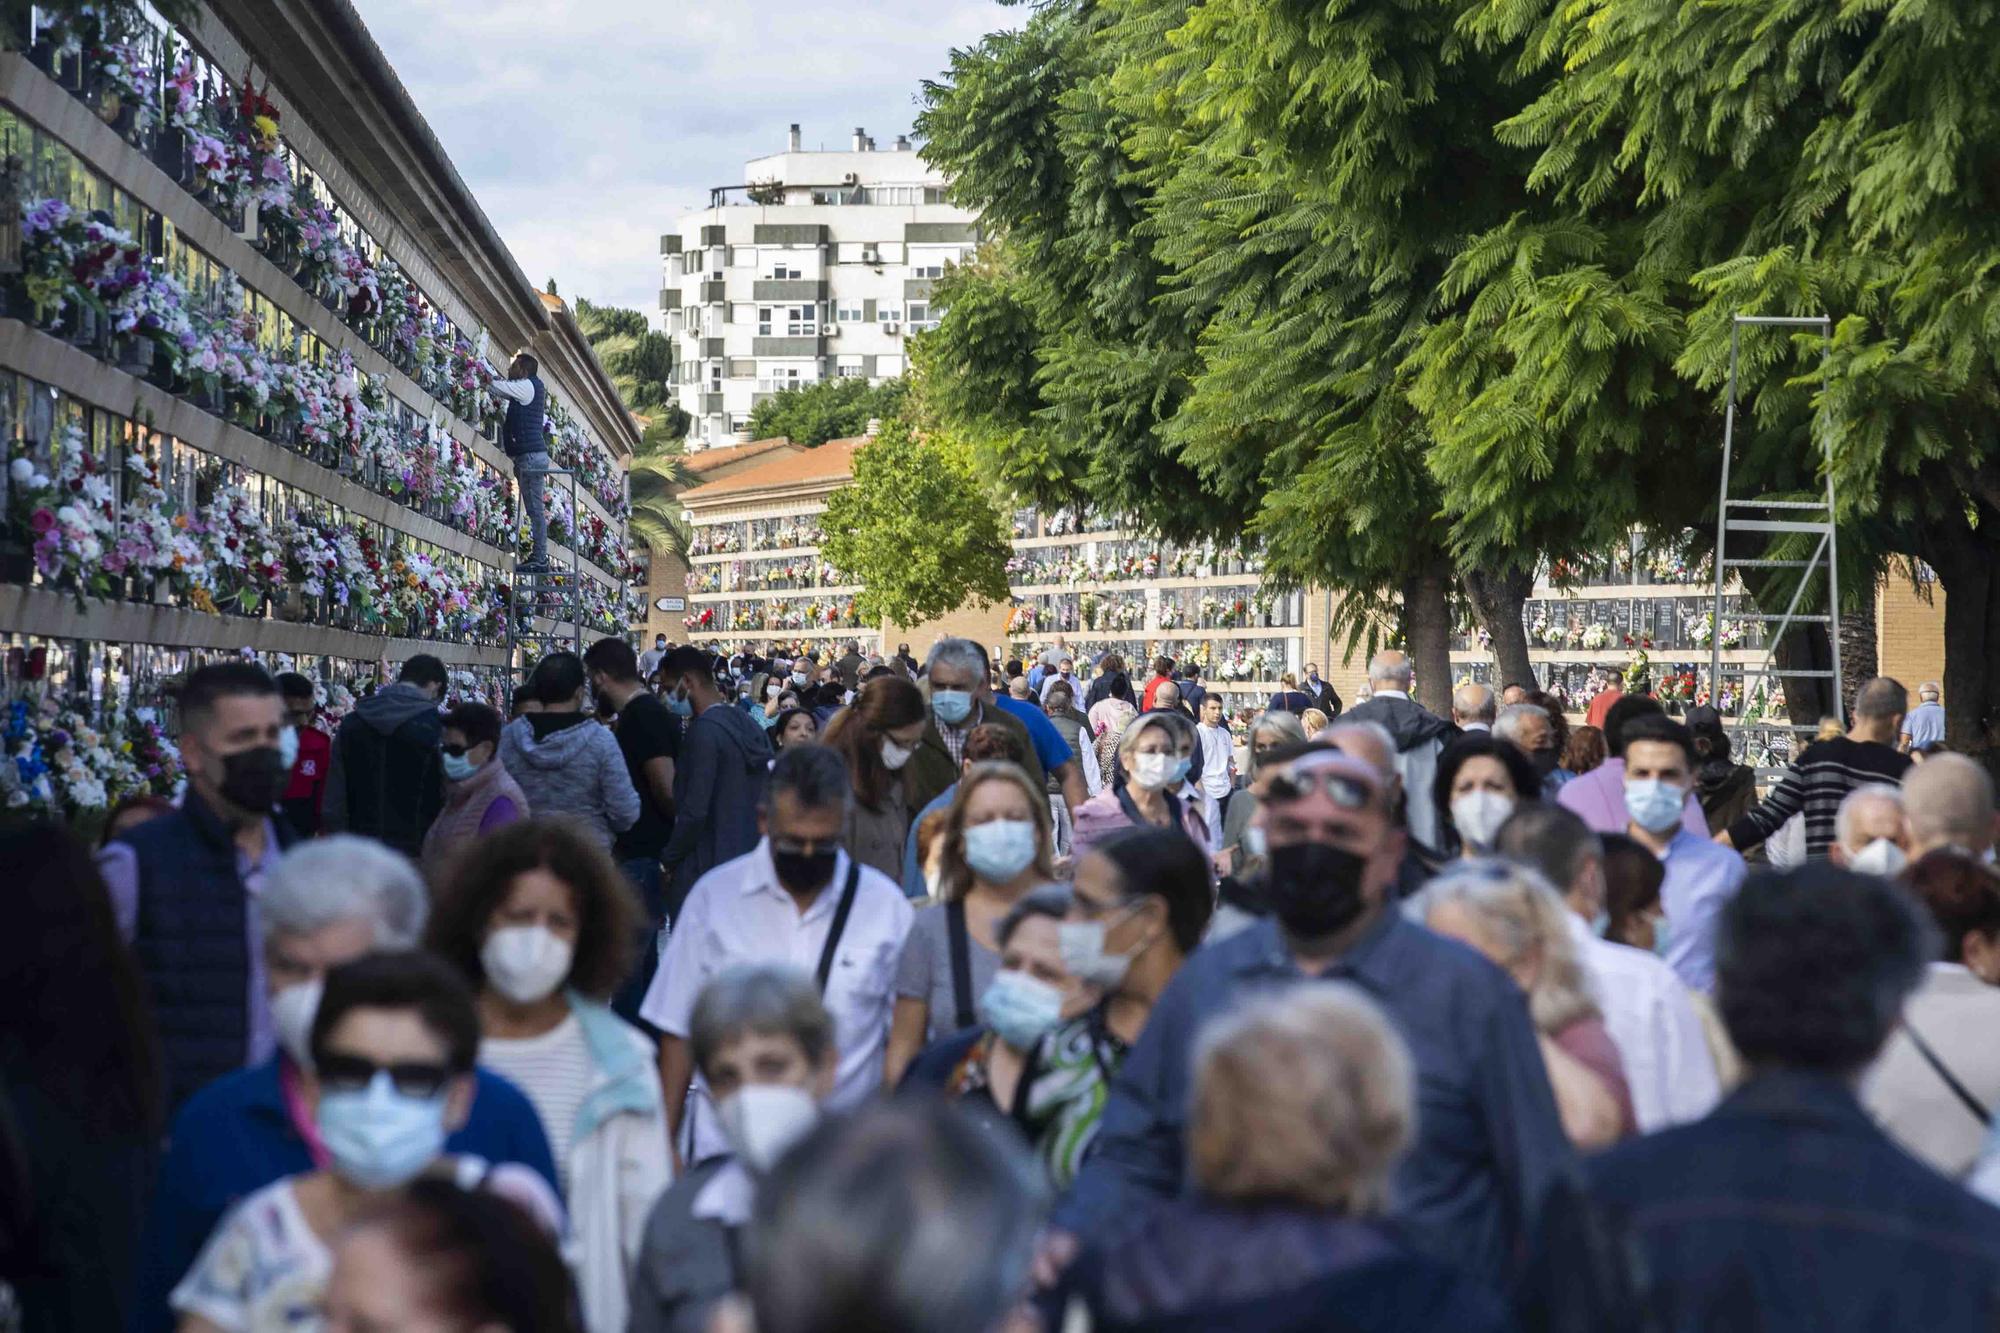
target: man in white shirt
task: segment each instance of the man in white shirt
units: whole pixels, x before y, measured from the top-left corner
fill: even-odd
[[[1204,815],[1208,825],[1211,847],[1221,848],[1223,822],[1228,801],[1234,789],[1236,774],[1233,735],[1223,721],[1223,705],[1219,696],[1209,694],[1202,702],[1197,738],[1202,751],[1201,789]]]
[[[1541,872],[1565,899],[1568,929],[1625,1069],[1638,1127],[1643,1134],[1698,1119],[1712,1109],[1719,1097],[1718,1074],[1690,996],[1671,968],[1650,953],[1599,938],[1590,924],[1604,912],[1605,884],[1602,843],[1576,814],[1551,802],[1523,802],[1497,833],[1497,854]]]
[[[502,433],[503,449],[514,464],[524,510],[530,524],[532,549],[531,560],[517,564],[517,572],[547,572],[548,564],[545,486],[551,463],[545,434],[547,390],[538,374],[538,359],[524,351],[514,356],[505,378],[495,378],[490,385],[492,392],[506,402]]]
[[[734,964],[787,964],[813,975],[834,1023],[838,1064],[829,1109],[850,1110],[881,1085],[896,964],[913,912],[901,889],[885,875],[852,861],[839,842],[853,790],[844,761],[827,747],[808,745],[781,750],[770,775],[759,820],[765,837],[752,851],[715,867],[695,882],[679,915],[639,1014],[662,1031],[660,1065],[670,1133],[683,1162],[696,1162],[727,1148],[706,1095],[697,1084],[692,1101],[687,1096],[693,1070],[689,1033],[695,1000],[708,981]]]

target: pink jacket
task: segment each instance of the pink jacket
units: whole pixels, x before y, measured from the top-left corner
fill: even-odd
[[[527,798],[496,755],[475,774],[461,783],[446,783],[445,804],[425,836],[421,851],[422,866],[427,873],[435,874],[463,842],[530,815]]]
[[[1121,805],[1116,789],[1107,788],[1070,812],[1073,820],[1072,856],[1079,859],[1101,841],[1134,825]],[[1205,858],[1209,850],[1207,829],[1197,801],[1182,796],[1179,800],[1184,830],[1203,851]]]

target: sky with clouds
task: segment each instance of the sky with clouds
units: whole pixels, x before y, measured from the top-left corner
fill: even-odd
[[[952,48],[1021,21],[1025,10],[985,0],[864,0],[848,5],[802,0],[355,0],[356,8],[524,270],[537,285],[554,276],[563,294],[653,311],[659,285],[658,237],[681,215],[705,207],[711,186],[741,183],[743,162],[782,149],[788,123],[801,122],[806,147],[845,147],[854,126],[864,126],[882,146],[912,128],[921,81],[943,73]]]

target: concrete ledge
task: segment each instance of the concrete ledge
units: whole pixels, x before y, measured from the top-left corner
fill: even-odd
[[[226,650],[248,647],[267,652],[331,656],[360,661],[400,660],[422,651],[434,654],[449,665],[505,668],[510,665],[506,647],[456,644],[448,641],[378,636],[320,626],[87,598],[81,612],[71,596],[44,589],[0,584],[0,626],[10,632],[43,637]]]

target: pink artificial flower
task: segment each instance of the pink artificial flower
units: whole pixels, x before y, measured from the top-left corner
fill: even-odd
[[[43,534],[48,532],[56,526],[56,519],[52,512],[45,508],[38,508],[30,515],[30,528],[37,534]]]

